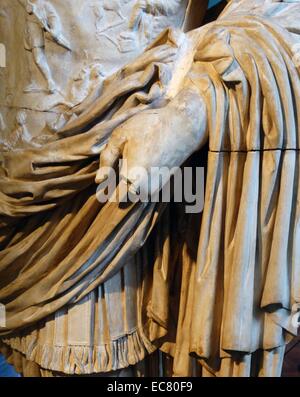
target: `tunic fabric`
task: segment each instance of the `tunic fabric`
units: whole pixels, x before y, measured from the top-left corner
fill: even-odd
[[[161,343],[156,342],[163,339],[169,329],[177,329],[174,320],[170,317],[168,307],[172,306],[176,315],[177,296],[171,298],[169,289],[174,269],[179,267],[173,259],[178,257],[180,236],[176,231],[176,224],[170,221],[170,210],[167,209],[145,245],[121,270],[74,305],[68,305],[30,327],[20,331],[14,335],[1,339],[5,344],[23,355],[22,362],[26,371],[32,367],[27,361],[37,363],[48,377],[51,371],[68,375],[85,374],[106,373],[137,364],[149,354],[153,353]],[[11,355],[12,362],[19,360],[19,356]],[[164,306],[160,305],[163,298]]]
[[[142,298],[143,280],[147,276],[147,272],[143,273],[142,261],[136,264],[133,260],[109,280],[90,293],[77,304],[60,309],[53,315],[35,325],[31,331],[27,329],[19,335],[4,341],[12,348],[23,353],[28,360],[36,362],[43,368],[67,374],[87,374],[112,371],[135,364],[144,358],[145,354],[152,353],[155,349],[145,334],[146,323],[143,323]]]

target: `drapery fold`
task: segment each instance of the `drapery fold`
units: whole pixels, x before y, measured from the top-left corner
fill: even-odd
[[[0,254],[0,301],[5,304],[7,325],[2,334],[32,324],[57,310],[66,304],[77,302],[100,284],[113,276],[136,251],[142,246],[154,225],[164,205],[159,203],[129,203],[123,206],[113,202],[99,203],[96,196],[95,174],[99,163],[98,156],[114,128],[132,115],[152,105],[155,100],[163,95],[164,89],[163,81],[167,77],[159,78],[163,65],[152,63],[145,70],[139,71],[138,67],[130,73],[122,71],[109,79],[99,100],[76,121],[76,129],[72,128],[72,122],[68,126],[69,132],[62,131],[57,141],[47,144],[42,149],[21,150],[1,153],[1,231],[2,250]],[[167,44],[172,36],[172,31],[167,31],[160,36],[157,45]],[[77,130],[88,114],[89,127],[93,119],[95,126],[90,129],[85,126],[79,135]],[[6,238],[9,230],[12,238]],[[125,192],[120,185],[117,190]]]
[[[223,366],[235,364],[242,372],[236,376],[251,376],[255,363],[255,352],[261,349],[268,351],[279,349],[297,333],[297,324],[291,320],[295,314],[293,307],[299,303],[298,287],[299,261],[296,252],[299,242],[299,70],[294,61],[293,45],[299,42],[299,36],[291,35],[285,28],[292,11],[300,17],[300,2],[277,2],[269,7],[257,1],[256,7],[249,4],[249,14],[245,15],[228,7],[217,22],[208,27],[195,59],[194,72],[204,88],[208,109],[215,109],[215,113],[209,111],[209,153],[205,204],[200,236],[194,294],[190,351],[208,365],[213,373],[223,376]],[[257,373],[267,376],[279,376],[283,351],[273,371],[268,371],[268,358]],[[246,357],[249,362],[244,366]]]

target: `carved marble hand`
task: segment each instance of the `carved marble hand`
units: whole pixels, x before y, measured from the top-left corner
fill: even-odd
[[[207,139],[207,120],[206,105],[200,94],[195,90],[188,88],[181,91],[168,105],[163,108],[147,110],[129,119],[114,131],[108,143],[100,155],[100,168],[96,177],[97,184],[103,182],[108,176],[108,167],[115,168],[120,158],[126,160],[120,171],[121,178],[127,181],[132,192],[138,192],[142,190],[153,193],[149,189],[149,177],[152,167],[167,167],[171,169],[182,165],[187,158],[204,144]],[[150,186],[158,186],[152,178]],[[142,167],[146,172],[146,178],[144,173],[139,173]]]

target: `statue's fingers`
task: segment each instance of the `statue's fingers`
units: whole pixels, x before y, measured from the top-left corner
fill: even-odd
[[[127,185],[129,192],[139,195],[141,192],[146,198],[148,194],[148,187],[149,177],[148,173],[149,165],[149,160],[147,160],[147,153],[144,149],[142,143],[140,145],[136,145],[129,141],[125,146],[123,156],[124,161],[122,162],[122,166],[120,172],[120,176],[121,180],[125,181]]]
[[[110,139],[108,143],[100,155],[100,166],[96,176],[96,183],[100,183],[106,179],[107,179],[110,170],[113,170],[116,166],[118,161],[122,155],[123,148],[126,140],[125,137],[118,137],[117,134],[113,134]]]

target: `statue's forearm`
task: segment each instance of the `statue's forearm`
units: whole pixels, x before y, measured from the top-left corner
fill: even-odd
[[[182,147],[186,150],[186,157],[187,157],[204,145],[207,139],[207,113],[206,104],[203,97],[200,92],[200,91],[191,86],[183,89],[166,107],[165,111],[172,127],[174,134],[174,144],[179,147],[178,143],[182,140],[184,143]]]

